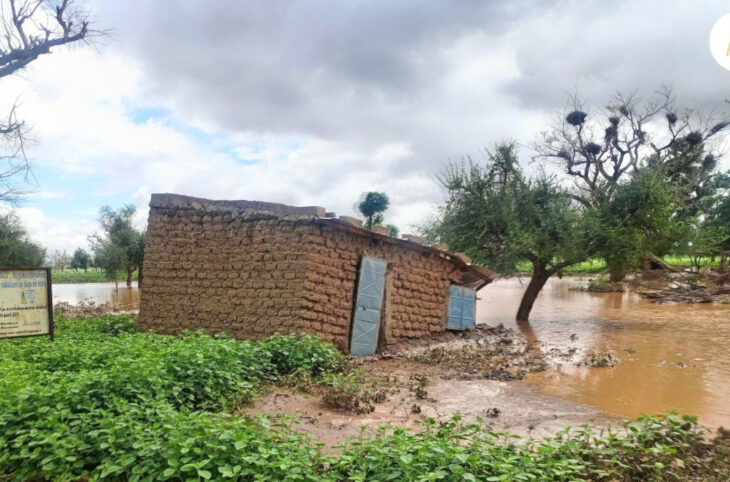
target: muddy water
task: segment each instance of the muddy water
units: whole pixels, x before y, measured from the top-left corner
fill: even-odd
[[[135,281],[131,288],[127,288],[125,283],[120,283],[117,291],[115,283],[83,283],[61,284],[53,284],[52,288],[53,300],[54,304],[60,302],[67,302],[75,305],[85,300],[89,300],[99,304],[108,302],[120,309],[137,309],[139,306],[139,291]]]
[[[518,329],[544,343],[556,346],[574,346],[585,352],[613,351],[622,361],[614,368],[583,368],[567,362],[559,368],[533,375],[529,379],[542,393],[559,396],[598,407],[610,413],[626,417],[635,417],[645,413],[658,413],[674,408],[681,412],[699,415],[702,423],[712,426],[730,426],[730,305],[694,304],[663,305],[650,303],[633,293],[590,293],[570,290],[586,282],[576,279],[550,280],[535,304],[529,329],[516,325],[514,318],[524,287],[515,279],[497,281],[479,293],[478,312],[479,321],[491,324],[502,323],[506,326]]]

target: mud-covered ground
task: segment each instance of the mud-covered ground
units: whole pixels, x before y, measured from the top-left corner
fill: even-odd
[[[573,345],[575,340],[569,339],[559,348],[526,340],[513,330],[498,326],[477,325],[475,329],[459,332],[446,332],[389,346],[379,356],[354,358],[348,361],[343,374],[344,386],[296,377],[282,384],[268,386],[250,405],[242,406],[239,411],[251,415],[259,414],[298,419],[298,429],[317,438],[330,448],[365,431],[373,433],[385,425],[415,428],[419,422],[428,418],[447,420],[460,413],[467,421],[482,419],[494,430],[538,437],[550,435],[565,427],[587,423],[598,425],[607,423],[612,419],[596,408],[539,393],[523,380],[530,374],[566,363],[599,367],[613,367],[619,360],[611,353],[583,353]],[[77,305],[58,303],[53,308],[58,317],[91,318],[121,311],[110,303],[83,302]]]
[[[522,379],[528,374],[562,363],[586,363],[594,354],[584,355],[571,348],[556,349],[528,343],[518,334],[502,327],[479,327],[466,333],[448,333],[437,335],[435,340],[418,340],[396,347],[382,356],[353,360],[355,370],[359,372],[358,381],[365,389],[348,392],[339,389],[338,394],[353,397],[367,393],[367,403],[333,406],[330,388],[304,383],[293,383],[291,387],[272,386],[251,405],[241,408],[244,413],[292,416],[300,421],[299,430],[315,436],[330,447],[356,436],[363,430],[374,433],[383,425],[414,427],[423,419],[446,420],[459,413],[469,422],[481,418],[495,431],[508,431],[521,435],[539,437],[550,435],[567,426],[586,424],[603,425],[613,419],[596,408],[538,393]]]

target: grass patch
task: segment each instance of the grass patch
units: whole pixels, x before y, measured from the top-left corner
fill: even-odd
[[[109,278],[103,270],[96,268],[89,268],[88,271],[71,269],[59,270],[54,269],[52,272],[52,279],[53,283],[82,283],[105,282],[111,282],[115,280]],[[138,278],[138,274],[136,270],[133,274],[133,278],[136,282]],[[123,280],[117,280],[123,282],[126,278]]]
[[[604,260],[600,259],[593,259],[578,263],[567,267],[561,271],[565,274],[571,274],[575,275],[588,274],[598,274],[607,272],[607,266]],[[671,266],[684,267],[690,268],[693,264],[690,256],[684,255],[668,255],[662,258]],[[701,266],[719,267],[721,258],[717,257],[713,260],[709,257],[703,257],[700,262]],[[517,264],[517,271],[521,273],[531,273],[532,269],[532,263],[525,261]]]
[[[489,431],[483,424],[467,425],[457,418],[444,424],[426,420],[421,430],[384,429],[376,438],[364,434],[334,455],[324,454],[318,442],[298,433],[289,423],[275,423],[263,417],[233,417],[230,408],[255,396],[261,384],[301,378],[329,388],[348,399],[373,397],[367,374],[347,367],[337,349],[310,336],[275,336],[259,342],[239,341],[229,337],[192,333],[177,337],[136,332],[132,318],[116,315],[81,321],[60,320],[55,343],[43,338],[0,340],[0,479],[12,481],[43,480],[318,480],[329,481],[370,480],[728,480],[728,440],[707,444],[692,417],[646,417],[618,431],[596,434],[588,427],[563,432],[556,437],[537,441]]]

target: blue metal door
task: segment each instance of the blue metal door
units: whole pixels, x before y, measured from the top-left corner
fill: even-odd
[[[383,260],[363,255],[360,271],[357,295],[353,321],[350,352],[354,356],[372,355],[376,352],[380,325],[380,318],[387,267],[387,263]]]
[[[465,287],[452,285],[450,288],[450,294],[448,312],[447,329],[463,330],[475,326],[475,314],[476,294],[475,290]]]

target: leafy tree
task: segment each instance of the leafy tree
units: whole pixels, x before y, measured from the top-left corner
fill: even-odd
[[[516,144],[504,143],[496,146],[482,166],[470,161],[452,164],[439,175],[439,181],[446,190],[447,199],[439,208],[439,217],[424,230],[429,241],[443,241],[455,250],[465,252],[477,263],[486,265],[504,275],[516,273],[518,263],[528,260],[532,263],[532,275],[516,315],[517,321],[527,321],[535,300],[549,278],[564,268],[587,259],[592,244],[587,231],[583,211],[558,184],[555,178],[542,173],[531,179],[526,178],[518,162]]]
[[[72,269],[83,269],[86,273],[91,263],[91,255],[85,250],[81,248],[77,248],[74,252],[70,265]]]
[[[400,232],[399,228],[395,225],[393,224],[389,224],[385,226],[389,229],[390,235],[392,237],[398,238],[400,233]]]
[[[702,258],[714,258],[722,253],[724,244],[730,239],[730,226],[712,226],[705,223],[698,223],[692,227],[689,237],[684,250],[689,256],[694,268],[700,270]]]
[[[666,178],[663,168],[645,168],[632,173],[628,182],[619,185],[615,188],[612,198],[590,211],[597,253],[606,260],[612,282],[622,280],[628,271],[641,266],[644,261],[655,256],[663,256],[677,247],[687,238],[691,218],[679,215],[685,205],[682,189]]]
[[[363,196],[358,206],[359,211],[361,212],[366,219],[365,225],[366,229],[371,229],[375,225],[383,224],[383,214],[389,206],[389,198],[385,193],[379,192],[366,192]]]
[[[0,47],[0,79],[14,74],[24,69],[42,55],[48,54],[60,46],[85,42],[93,35],[100,33],[89,29],[89,19],[84,12],[75,6],[73,0],[0,0],[0,14],[2,18],[0,29],[3,41]],[[26,193],[15,182],[18,177],[28,176],[30,168],[25,149],[28,129],[25,122],[19,118],[16,105],[12,105],[0,122],[0,201],[17,204]]]
[[[717,230],[730,229],[730,171],[714,177],[710,188],[712,189],[713,195],[706,198],[705,206],[703,210],[706,213],[703,221],[703,226]],[[730,250],[730,238],[720,244],[720,249],[724,251]]]
[[[126,273],[126,285],[131,287],[134,271],[138,268],[141,272],[143,261],[145,233],[135,229],[132,222],[136,209],[134,205],[126,205],[118,210],[114,210],[108,206],[101,207],[99,220],[102,230],[102,234],[94,234],[88,238],[94,252],[94,264],[103,269],[109,278],[115,279],[120,271]]]
[[[0,266],[11,267],[38,267],[43,265],[46,254],[46,249],[31,241],[28,236],[19,219],[14,213],[11,212],[0,216]]]

